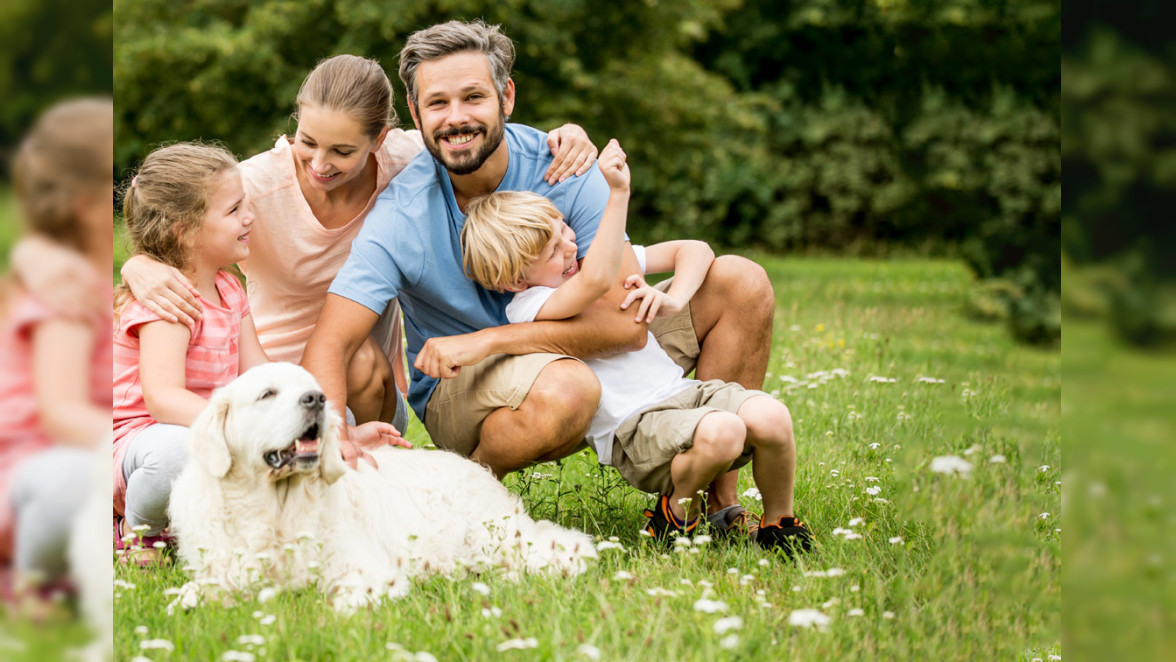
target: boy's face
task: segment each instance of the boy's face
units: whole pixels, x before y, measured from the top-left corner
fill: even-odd
[[[575,242],[576,234],[564,221],[558,221],[559,230],[527,270],[519,287],[509,291],[520,291],[529,287],[542,286],[557,288],[580,270],[576,257],[578,248]]]

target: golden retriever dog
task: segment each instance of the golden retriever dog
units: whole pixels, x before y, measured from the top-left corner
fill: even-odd
[[[581,573],[596,553],[589,536],[546,521],[533,521],[520,503],[485,467],[450,452],[387,447],[372,452],[379,470],[362,461],[354,471],[343,462],[337,435],[341,423],[310,373],[294,364],[274,363],[256,367],[214,393],[207,408],[194,423],[189,444],[190,460],[174,484],[169,511],[172,531],[177,537],[181,561],[196,575],[176,601],[187,608],[198,603],[204,590],[251,591],[269,587],[284,590],[313,586],[327,595],[337,609],[348,610],[407,593],[411,576],[428,572],[481,571],[499,568],[514,578],[521,572]]]

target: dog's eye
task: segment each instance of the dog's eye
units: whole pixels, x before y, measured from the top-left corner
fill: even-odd
[[[258,396],[257,400],[262,400],[267,399],[273,397],[277,394],[276,390],[272,389],[267,389]]]

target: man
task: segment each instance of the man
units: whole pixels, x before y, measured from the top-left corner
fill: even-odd
[[[534,463],[559,459],[579,449],[599,401],[599,384],[590,370],[578,360],[638,349],[645,343],[646,326],[621,309],[624,276],[640,272],[633,251],[626,247],[620,276],[612,291],[574,320],[508,325],[504,310],[510,296],[481,289],[462,272],[460,241],[465,205],[473,198],[498,190],[529,190],[550,198],[576,233],[580,259],[591,243],[609,192],[598,170],[550,186],[543,178],[551,158],[542,132],[505,122],[515,107],[515,88],[509,74],[514,54],[512,42],[494,26],[453,21],[413,33],[401,53],[400,69],[412,117],[427,147],[380,196],[346,263],[334,283],[302,360],[340,411],[346,396],[344,368],[392,296],[399,296],[406,317],[409,358],[414,364],[409,402],[439,447],[457,451],[489,466],[499,477]],[[768,358],[774,300],[765,272],[749,260],[727,255],[716,260],[688,310],[650,326],[659,342],[687,372],[696,367],[699,380],[720,379],[755,389],[761,387]],[[709,488],[708,511],[721,529],[755,529],[736,501],[737,472],[727,472]],[[343,453],[351,464],[367,453],[345,440]]]

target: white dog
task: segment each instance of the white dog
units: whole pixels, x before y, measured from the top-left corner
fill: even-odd
[[[180,559],[195,572],[196,586],[215,585],[228,590],[246,590],[270,583],[287,590],[313,585],[328,594],[337,608],[345,610],[408,592],[408,577],[418,573],[503,568],[512,577],[523,571],[552,571],[566,575],[579,574],[596,554],[589,536],[545,521],[535,522],[525,513],[521,501],[502,486],[486,468],[451,452],[389,448],[373,451],[379,470],[360,460],[358,470],[351,470],[342,460],[337,437],[339,422],[311,374],[294,364],[275,363],[255,367],[216,393],[192,427],[189,463],[176,480],[170,502],[171,529],[178,538]],[[191,605],[194,587],[180,604]]]

